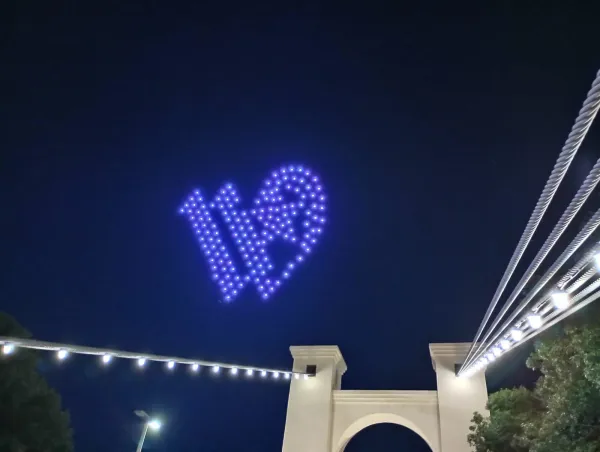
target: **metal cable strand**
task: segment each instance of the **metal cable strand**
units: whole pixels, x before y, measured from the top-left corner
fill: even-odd
[[[585,253],[585,254],[556,284],[557,288],[571,294],[577,290],[599,272],[593,267],[589,269],[582,275],[570,284],[573,279],[584,267],[588,265],[595,255],[600,252],[600,244],[597,244]],[[549,301],[555,289],[551,289],[542,297],[539,305]],[[514,324],[517,328],[527,319],[521,319]]]
[[[577,262],[561,280],[562,282],[564,280],[563,285],[568,283],[583,267],[589,263],[595,253],[600,249],[600,245],[596,245],[592,250],[587,252],[583,259]],[[598,274],[597,268],[591,268],[578,278],[564,290],[571,294],[580,288],[590,280],[594,276]],[[589,285],[582,291],[578,293],[572,298],[571,302],[575,303],[580,300],[583,296],[586,296],[600,286],[600,278],[597,278],[594,282]],[[553,289],[548,291],[545,295],[541,297],[538,306],[542,305],[546,302],[549,301],[554,290]],[[525,315],[514,324],[517,328],[525,322],[527,321],[527,315]],[[567,275],[571,275],[568,280],[564,279]],[[502,337],[506,337],[510,334],[506,333]]]
[[[600,244],[597,244],[589,250],[559,281],[557,284],[558,287],[562,289],[570,280],[586,266],[600,250]]]
[[[559,289],[564,290],[568,293],[571,294],[577,290],[599,272],[596,268],[590,268],[582,275],[570,284],[569,284],[573,279],[583,268],[589,264],[596,254],[600,253],[600,244],[597,244],[589,250],[575,264],[559,281],[556,285]],[[555,290],[553,288],[540,298],[538,305],[549,300]],[[515,326],[518,327],[527,320],[524,318],[515,322]]]
[[[571,295],[583,286],[587,284],[592,277],[597,276],[598,272],[597,268],[590,268],[567,287],[563,289],[567,294]],[[532,309],[533,312],[539,312],[539,310],[543,309],[544,305],[551,303],[552,294],[555,292],[555,289],[551,289],[540,300]],[[593,284],[589,285],[582,291],[574,295],[571,300],[571,304],[580,299],[582,293],[584,293],[589,290],[593,285],[598,283],[597,279]],[[519,327],[526,320],[527,314],[515,323],[515,326]]]
[[[567,293],[571,294],[576,291],[591,279],[595,275],[599,272],[596,268],[591,268],[574,281],[566,290]]]
[[[580,302],[571,306],[571,307],[564,311],[560,312],[560,315],[551,316],[549,322],[545,322],[541,328],[535,330],[528,334],[521,340],[513,345],[510,350],[511,351],[522,345],[545,331],[574,313],[600,298],[600,292],[596,292],[584,299]],[[581,298],[578,293],[578,299],[581,299],[585,294],[585,296],[597,289],[600,285],[600,279],[598,279],[590,285],[590,290],[587,289],[581,292]]]
[[[592,277],[597,276],[598,272],[596,268],[589,268],[585,273],[580,276],[567,287],[566,288],[562,288],[567,294],[571,295],[587,283]],[[539,301],[533,305],[532,311],[537,312],[544,307],[545,304],[551,303],[552,294],[556,292],[554,288],[548,291],[545,295],[541,297]],[[518,320],[515,324],[516,327],[519,327],[522,323],[526,321],[526,315],[522,319]],[[574,302],[579,295],[578,293],[570,302]],[[584,291],[590,287],[588,286]]]
[[[471,355],[474,347],[493,312],[507,284],[548,207],[573,159],[590,127],[600,107],[600,72],[599,70],[583,105],[548,180],[514,252],[490,304],[480,325],[468,352],[466,362]]]
[[[502,326],[498,332],[489,343],[495,343],[501,336],[505,334],[512,325],[512,323],[519,314],[560,269],[566,262],[600,225],[600,209],[598,209],[593,216],[559,257],[536,285],[528,294]],[[480,347],[468,363],[469,364],[482,356],[485,351]]]
[[[565,289],[570,295],[586,283],[594,276],[598,274],[597,269],[591,268]],[[592,259],[594,252],[600,249],[600,245],[596,245],[592,250],[587,252],[585,256],[572,267],[566,275],[571,275],[571,279]],[[595,291],[600,285],[600,278],[597,278],[583,290],[572,297],[571,302],[573,306],[584,297]],[[524,339],[514,343],[510,350],[515,348],[536,335],[529,333]],[[541,297],[539,305],[542,305],[549,300],[554,290],[549,290],[545,295]],[[527,315],[523,315],[515,324],[518,329],[523,323],[527,322]],[[541,330],[534,330],[534,332],[543,332],[545,328]],[[510,336],[507,332],[503,337]],[[469,366],[474,365],[472,360]],[[544,326],[548,322],[544,320]],[[560,280],[565,280],[565,276]],[[551,314],[550,319],[554,317]],[[569,281],[565,281],[565,284]]]
[[[567,208],[563,213],[561,217],[527,269],[515,287],[503,306],[499,314],[497,315],[487,333],[481,341],[483,344],[494,331],[525,286],[547,256],[551,250],[600,181],[600,158],[594,166],[586,178]],[[474,352],[475,354],[484,346],[481,343]],[[598,104],[600,107],[600,94]]]
[[[584,289],[571,298],[571,307],[576,306],[580,300],[595,292],[600,286],[600,278],[596,278],[595,280]],[[564,311],[553,311],[550,307],[550,315],[544,318],[544,323],[554,318]],[[527,313],[516,323],[521,324],[527,322]]]
[[[595,291],[599,288],[600,288],[600,278],[596,278],[594,281],[583,290],[573,297],[571,301],[573,305],[577,304],[578,302]]]

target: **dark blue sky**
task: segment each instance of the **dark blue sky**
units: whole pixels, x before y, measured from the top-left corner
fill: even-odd
[[[512,6],[444,9],[429,3],[421,7],[301,6],[290,8],[251,5],[224,7],[133,5],[126,2],[103,2],[97,9],[74,2],[14,2],[2,16],[0,174],[2,253],[0,263],[0,307],[14,315],[40,339],[279,367],[290,366],[289,345],[339,344],[349,366],[343,388],[386,389],[434,389],[435,378],[428,355],[427,343],[471,340],[599,65],[596,14],[542,5],[526,10]],[[164,415],[165,430],[147,443],[150,451],[276,452],[281,448],[287,396],[286,385],[188,377],[181,371],[169,376],[158,367],[139,376],[124,361],[104,371],[90,358],[78,357],[60,367],[48,360],[42,367],[72,415],[77,451],[131,451],[139,433],[132,411],[140,407]],[[222,305],[186,221],[175,213],[182,199],[195,186],[209,193],[233,179],[248,200],[271,169],[288,162],[303,162],[320,173],[329,196],[329,223],[311,259],[269,303],[262,303],[251,289],[231,305]],[[347,447],[347,452],[405,450],[416,441],[412,433],[384,427],[364,431]],[[557,201],[568,201],[594,162],[594,132],[573,165]],[[509,384],[522,374],[522,356],[489,376],[492,385]]]

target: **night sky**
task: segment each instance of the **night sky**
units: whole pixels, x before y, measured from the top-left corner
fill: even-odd
[[[205,7],[162,2],[15,2],[3,5],[0,64],[0,184],[0,308],[15,316],[37,339],[284,368],[291,366],[290,345],[339,344],[349,367],[343,381],[344,389],[435,389],[435,377],[428,354],[428,343],[471,340],[600,64],[596,13],[572,7],[571,11],[538,2],[530,10],[514,6],[523,2],[497,2],[497,7],[437,7],[432,1],[420,6],[362,6],[365,1],[335,6],[266,7],[253,2]],[[159,364],[140,374],[125,360],[103,369],[94,358],[77,356],[60,365],[48,358],[41,367],[71,413],[77,452],[133,451],[141,428],[132,410],[144,409],[164,417],[164,430],[147,440],[147,450],[177,452],[275,452],[281,449],[287,399],[287,384],[189,376],[182,368],[169,375]],[[307,262],[269,303],[263,303],[250,287],[231,305],[222,304],[187,221],[176,210],[194,187],[212,195],[225,181],[234,181],[248,203],[271,170],[288,162],[308,165],[321,175],[328,197],[328,221],[324,235]],[[426,444],[405,428],[383,425],[362,431],[347,447],[346,452],[426,451]],[[568,173],[541,237],[549,229],[598,157],[598,133],[593,131]],[[491,388],[527,380],[522,351],[487,377]]]

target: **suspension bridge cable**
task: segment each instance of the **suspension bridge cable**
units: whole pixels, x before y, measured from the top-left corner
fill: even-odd
[[[593,216],[548,270],[510,316],[504,323],[497,334],[488,343],[495,343],[502,335],[506,333],[511,326],[514,320],[523,310],[537,294],[551,279],[569,259],[600,225],[600,209],[598,209]],[[474,353],[469,363],[478,359],[485,352],[478,346],[478,352]]]
[[[579,289],[590,281],[593,277],[598,275],[598,268],[592,267],[582,275],[573,281],[572,279],[568,284],[561,289],[568,295],[571,296]],[[532,311],[537,312],[552,299],[552,295],[557,292],[551,288],[545,295],[541,297],[540,301],[533,306]],[[527,319],[521,319],[515,323],[515,326],[519,326]],[[576,297],[581,296],[578,293]],[[589,286],[585,289],[588,290]]]
[[[587,283],[592,277],[598,273],[597,268],[591,268],[573,282],[570,285],[566,290],[567,293],[573,293]]]
[[[556,192],[597,113],[600,106],[600,70],[595,79],[570,133],[547,182],[527,224],[486,312],[467,354],[467,360],[472,354],[473,350],[490,318],[509,280],[513,273]]]
[[[569,205],[564,212],[550,234],[521,278],[506,301],[501,310],[494,320],[488,331],[477,348],[473,353],[476,354],[481,348],[487,339],[494,331],[530,279],[537,270],[578,212],[600,181],[600,159],[599,159],[586,178]],[[600,107],[600,88],[599,90],[598,104]]]
[[[556,304],[556,295],[561,293],[553,289],[548,291],[545,295],[541,297],[531,310],[514,323],[514,328],[508,333],[503,335],[501,340],[495,344],[490,344],[486,349],[485,354],[478,358],[477,362],[473,361],[462,370],[458,371],[460,376],[468,376],[485,369],[490,362],[503,355],[502,351],[509,351],[522,342],[523,338],[528,338],[531,333],[565,310],[593,292],[600,287],[600,280],[597,276],[599,271],[597,252],[600,248],[600,244],[597,244],[562,277],[563,285],[558,287],[571,299],[564,300],[561,296],[562,303]],[[531,322],[532,315],[539,317],[539,326],[534,326]],[[596,279],[584,289],[573,295],[582,286],[587,284],[595,275]],[[577,273],[591,264],[593,266],[576,278]],[[564,279],[570,274],[570,280]],[[591,254],[591,250],[597,253]]]
[[[511,351],[529,341],[566,318],[600,298],[600,291],[596,291],[600,286],[600,278],[598,278],[585,289],[576,295],[573,299],[573,305],[568,309],[561,311],[555,311],[545,318],[542,326],[537,329],[532,329],[521,339],[513,344],[507,351]],[[467,369],[465,376],[469,376],[486,368],[487,364],[479,366],[476,365]]]
[[[581,257],[571,269],[558,281],[557,286],[562,289],[565,285],[569,282],[597,255],[600,251],[600,244],[597,244],[593,247]]]

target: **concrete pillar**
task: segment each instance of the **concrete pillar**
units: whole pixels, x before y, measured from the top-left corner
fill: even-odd
[[[290,388],[282,452],[331,452],[331,433],[333,417],[333,391],[339,389],[341,385],[341,377],[347,368],[338,346],[307,346],[305,347],[291,347],[290,351],[294,359],[293,370],[297,372],[307,372],[307,366],[316,366],[316,375],[307,379],[293,379]]]
[[[436,374],[439,410],[441,452],[470,452],[471,449],[467,442],[467,437],[473,414],[476,411],[487,415],[486,405],[488,397],[485,377],[485,373],[479,373],[471,378],[457,377],[455,366],[462,363],[468,351],[470,344],[465,343],[459,344],[430,344],[430,352]]]

